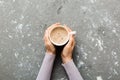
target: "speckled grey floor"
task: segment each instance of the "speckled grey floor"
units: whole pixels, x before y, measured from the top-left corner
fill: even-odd
[[[0,0],[0,80],[35,80],[43,60],[45,51],[43,40],[43,35],[46,28],[52,24],[57,22],[61,22],[62,24],[66,24],[73,29],[77,31],[76,38],[77,43],[74,52],[74,60],[77,67],[85,80],[120,80],[120,0]],[[51,80],[68,80],[63,68],[61,65],[61,60],[58,55],[57,57],[58,57],[55,62],[54,68]]]

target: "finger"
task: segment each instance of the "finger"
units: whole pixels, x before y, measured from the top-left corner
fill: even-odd
[[[68,46],[72,46],[73,42],[73,38],[71,33],[69,41],[67,45]]]
[[[47,43],[48,44],[52,46],[53,45],[50,40],[49,37],[49,32],[50,31],[46,30],[46,34],[45,39]]]
[[[45,37],[48,42],[49,40],[49,32],[50,31],[46,30]]]
[[[70,36],[69,41],[67,45],[70,46],[73,44],[72,35],[71,33]],[[66,28],[68,32],[72,32],[72,30],[68,27],[65,25],[63,26]]]
[[[48,40],[48,31],[46,30],[44,34],[44,41],[47,42]]]
[[[43,40],[45,40],[46,36],[46,31],[45,29]]]
[[[72,49],[75,47],[75,42],[76,44],[75,40],[73,40]]]

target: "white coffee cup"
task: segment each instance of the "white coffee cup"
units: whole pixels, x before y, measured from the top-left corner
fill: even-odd
[[[52,43],[57,46],[62,46],[66,44],[69,40],[69,33],[67,29],[63,26],[57,26],[53,28],[49,33],[49,38]]]

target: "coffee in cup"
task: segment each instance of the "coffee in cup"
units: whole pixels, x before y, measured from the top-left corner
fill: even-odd
[[[57,26],[55,27],[50,31],[49,36],[50,40],[54,45],[59,46],[65,45],[68,41],[69,39],[69,33],[65,27],[63,26]]]

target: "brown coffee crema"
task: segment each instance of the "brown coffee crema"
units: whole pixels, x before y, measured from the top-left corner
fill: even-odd
[[[68,33],[65,28],[59,27],[57,27],[53,29],[50,34],[51,39],[54,43],[61,44],[65,43],[67,41],[68,37]]]

